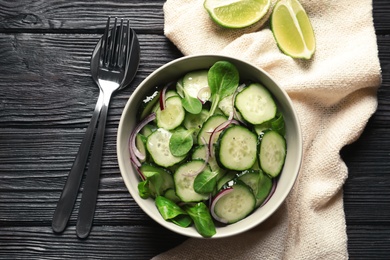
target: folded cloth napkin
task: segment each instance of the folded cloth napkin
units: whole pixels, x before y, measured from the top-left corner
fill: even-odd
[[[347,0],[300,0],[312,23],[316,38],[317,47],[314,57],[310,60],[293,59],[283,54],[278,48],[272,34],[267,17],[255,25],[245,29],[223,29],[212,22],[203,6],[203,0],[169,0],[164,3],[165,24],[164,33],[178,48],[184,55],[201,54],[222,54],[242,59],[267,71],[287,92],[292,100],[301,122],[304,142],[304,158],[297,182],[282,207],[266,221],[250,231],[232,237],[220,239],[189,239],[177,247],[155,257],[154,259],[342,259],[348,259],[346,225],[343,204],[343,185],[348,175],[348,170],[339,153],[342,147],[356,140],[363,130],[368,120],[377,108],[377,90],[381,82],[381,72],[372,15],[372,0],[351,1]]]

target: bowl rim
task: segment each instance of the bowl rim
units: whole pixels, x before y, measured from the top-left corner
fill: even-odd
[[[268,219],[283,203],[292,189],[298,177],[302,162],[303,148],[302,131],[297,113],[294,108],[291,100],[286,91],[278,85],[268,73],[262,69],[246,61],[232,57],[223,55],[205,54],[199,55],[190,55],[181,57],[173,60],[161,66],[148,75],[134,90],[127,101],[121,115],[118,127],[116,140],[117,154],[117,158],[120,171],[123,180],[130,194],[140,208],[150,217],[155,221],[164,227],[174,232],[188,237],[203,238],[194,228],[183,228],[176,225],[163,219],[160,214],[156,214],[156,207],[153,209],[139,195],[135,185],[132,185],[129,178],[135,178],[139,181],[133,165],[130,166],[132,172],[127,172],[128,168],[122,154],[125,150],[122,134],[125,126],[126,114],[130,107],[141,90],[150,80],[174,64],[180,64],[189,60],[227,60],[237,64],[244,64],[259,72],[273,84],[272,88],[276,87],[276,89],[270,89],[270,86],[263,83],[273,94],[276,90],[283,98],[286,106],[292,117],[290,119],[293,124],[295,134],[294,137],[297,144],[295,153],[297,158],[294,167],[291,171],[294,175],[283,191],[279,191],[278,201],[275,203],[268,203],[255,211],[262,209],[263,213],[259,220],[254,213],[248,216],[242,221],[247,220],[246,225],[238,230],[231,228],[233,224],[224,226],[226,232],[218,233],[219,228],[217,226],[217,234],[210,238],[221,238],[236,235],[251,229]],[[276,98],[276,102],[280,102],[280,98]],[[126,146],[129,144],[126,141]],[[133,174],[133,176],[128,175]]]

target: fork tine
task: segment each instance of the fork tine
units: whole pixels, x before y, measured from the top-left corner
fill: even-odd
[[[114,67],[116,65],[121,66],[121,64],[120,60],[122,59],[122,54],[121,56],[122,50],[122,42],[124,34],[123,21],[123,19],[121,19],[120,27],[119,29],[119,33],[117,37],[117,41],[118,41],[116,45],[115,56],[113,63],[114,63]]]
[[[129,19],[128,21],[127,19],[127,29],[125,33],[124,28],[122,28],[121,33],[121,37],[119,45],[118,60],[118,66],[120,67],[124,67],[126,63],[126,53],[128,45],[127,46],[128,40]]]
[[[123,60],[124,60],[124,66],[127,66],[128,61],[130,53],[130,50],[132,46],[130,45],[131,39],[131,32],[129,20],[127,20],[127,39],[126,46],[124,50],[125,56]]]
[[[114,24],[114,26],[112,30],[111,31],[111,41],[109,49],[108,64],[109,67],[111,67],[113,63],[115,52],[116,42],[117,24],[117,17],[115,17]]]
[[[110,23],[110,18],[109,16],[106,25],[106,26],[103,37],[102,38],[101,47],[99,57],[99,62],[100,66],[104,66],[105,64],[106,59],[107,55],[107,48],[108,48],[107,44],[109,31]]]

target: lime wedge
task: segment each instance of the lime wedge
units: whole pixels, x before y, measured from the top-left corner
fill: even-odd
[[[294,58],[310,59],[315,51],[316,46],[314,34],[312,26],[306,12],[300,3],[296,0],[279,0],[274,7],[271,17],[271,27],[276,41],[280,49],[286,54]]]
[[[205,0],[204,7],[207,11],[214,22],[223,27],[230,28],[243,28],[251,25],[255,23],[261,19],[268,11],[270,7],[270,0]]]

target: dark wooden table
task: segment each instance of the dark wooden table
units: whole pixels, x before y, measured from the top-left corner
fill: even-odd
[[[146,259],[177,245],[186,239],[161,227],[144,214],[129,195],[120,175],[116,158],[116,132],[122,109],[135,87],[149,74],[162,65],[182,55],[163,34],[163,0],[76,1],[72,0],[0,0],[0,259],[24,258],[29,259],[87,259]],[[129,18],[139,37],[142,53],[139,71],[131,86],[113,97],[108,117],[103,156],[101,181],[93,229],[87,241],[76,238],[75,227],[77,215],[73,213],[68,227],[62,235],[54,234],[51,228],[51,220],[56,204],[93,111],[99,90],[90,76],[90,55],[103,31],[107,15]],[[349,254],[351,259],[390,259],[390,159],[390,3],[386,0],[373,0],[373,12],[384,82],[378,92],[379,107],[359,140],[341,152],[349,168],[349,177],[344,187],[344,196],[347,225]],[[78,211],[80,200],[79,194],[74,212]]]

